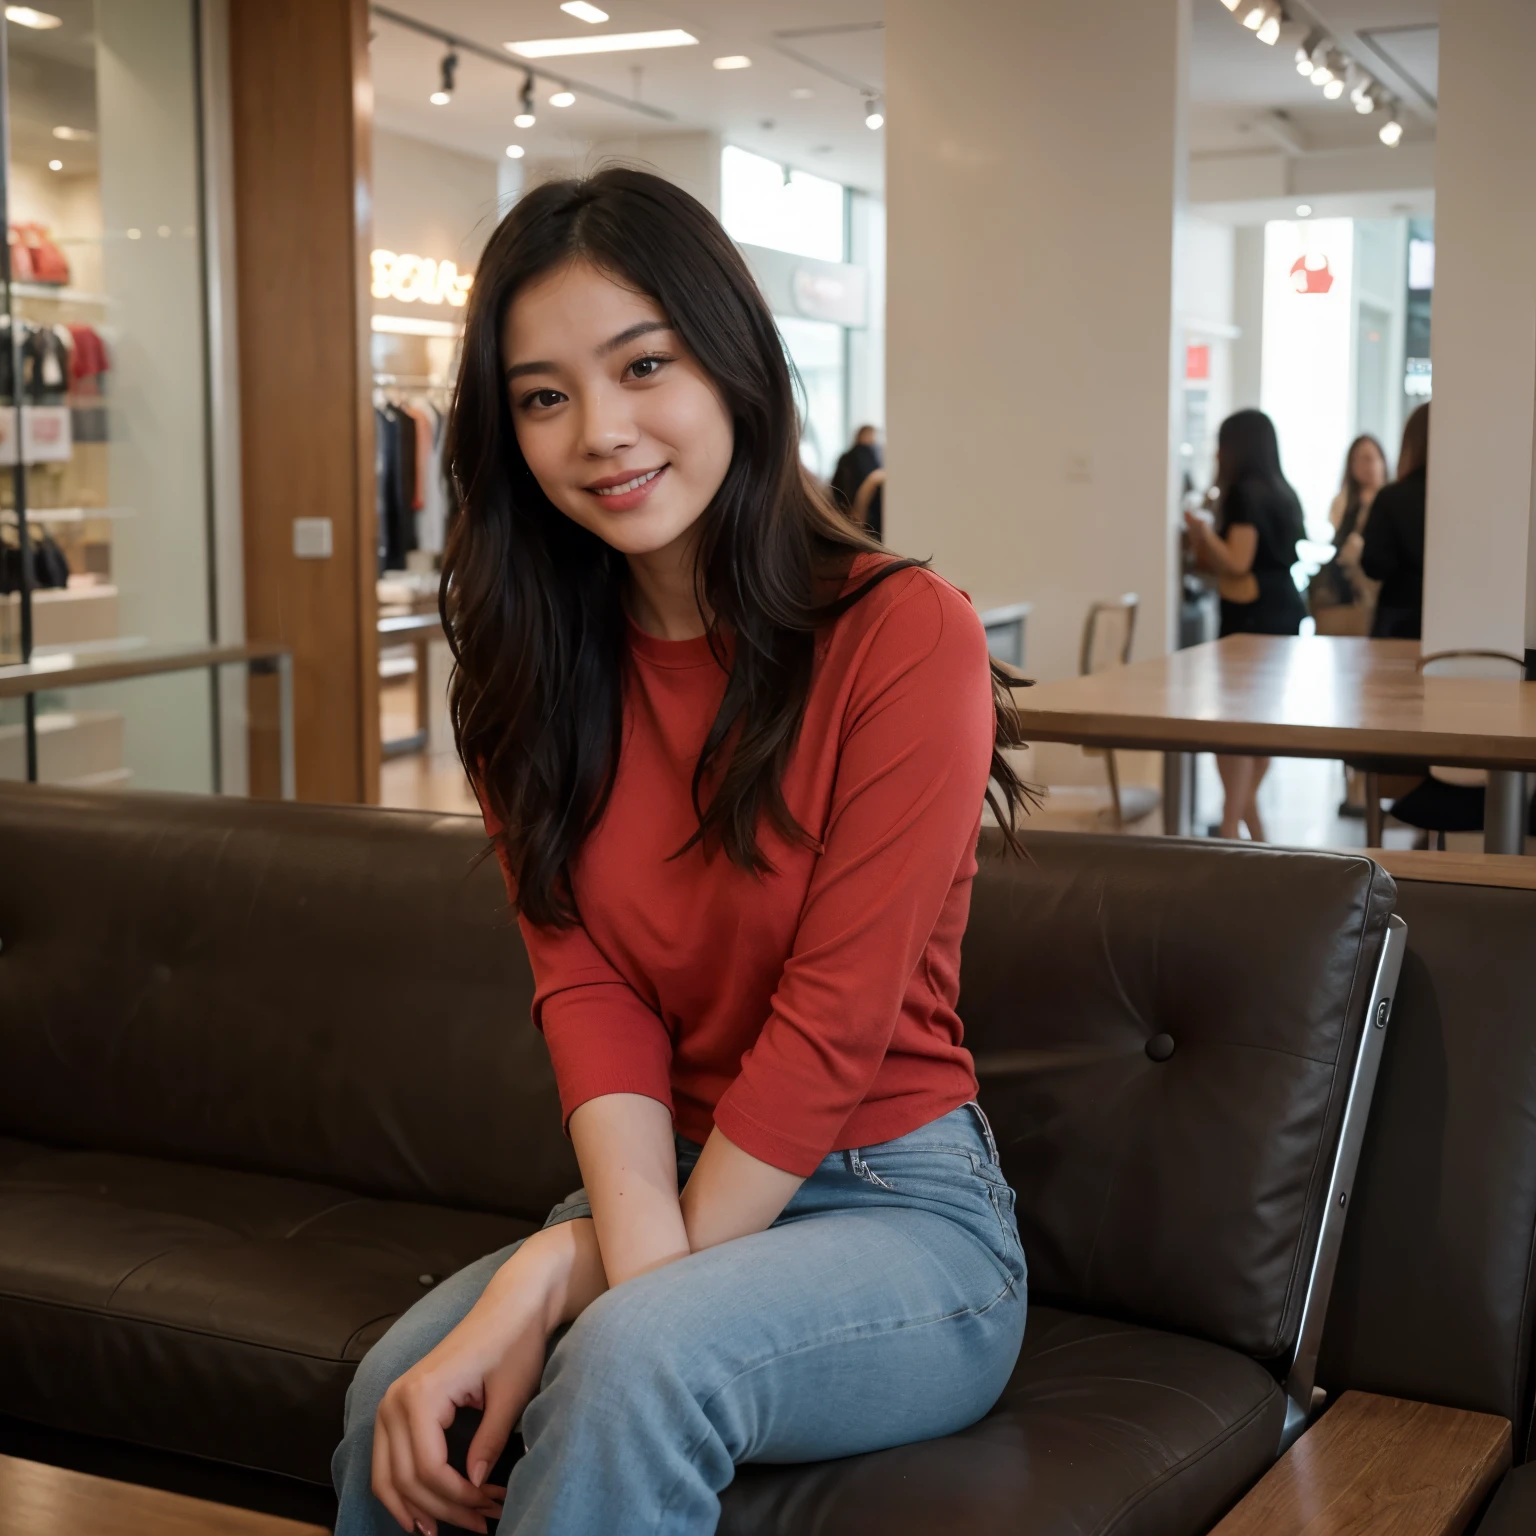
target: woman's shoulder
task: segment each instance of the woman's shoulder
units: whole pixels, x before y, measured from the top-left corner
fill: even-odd
[[[850,656],[886,663],[915,663],[940,650],[960,664],[986,657],[985,633],[980,618],[966,593],[925,566],[902,566],[896,556],[869,553],[855,558],[844,586],[845,596],[867,586],[865,593],[832,624],[831,647]]]

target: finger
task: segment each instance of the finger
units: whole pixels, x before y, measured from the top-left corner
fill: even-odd
[[[428,1408],[424,1399],[407,1395],[404,1404],[409,1431],[414,1485],[401,1488],[408,1498],[414,1498],[418,1488],[423,1492],[425,1507],[441,1518],[455,1518],[448,1510],[459,1509],[494,1514],[490,1503],[475,1486],[456,1471],[448,1462],[445,1426]],[[445,1409],[451,1424],[454,1408],[450,1402]]]
[[[374,1494],[404,1531],[412,1532],[417,1528],[414,1514],[407,1509],[394,1485],[389,1446],[389,1434],[381,1411],[376,1418],[371,1461],[371,1486]]]
[[[485,1403],[480,1424],[471,1440],[466,1456],[469,1482],[477,1488],[483,1488],[487,1475],[505,1450],[520,1408],[519,1395],[492,1375],[485,1381]]]

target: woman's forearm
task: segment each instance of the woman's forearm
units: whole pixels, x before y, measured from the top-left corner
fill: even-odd
[[[543,1229],[529,1237],[497,1272],[482,1297],[482,1305],[495,1308],[514,1293],[522,1299],[536,1298],[548,1332],[571,1322],[609,1287],[592,1219],[578,1219]]]
[[[684,1190],[681,1203],[690,1249],[697,1251],[764,1230],[775,1221],[803,1182],[802,1178],[759,1160],[732,1144],[718,1128],[712,1131]]]
[[[593,1213],[595,1236],[609,1285],[615,1285],[688,1255],[690,1247],[678,1196],[676,1154],[670,1110],[658,1101],[638,1094],[619,1093],[601,1096],[579,1106],[570,1119],[570,1130]]]

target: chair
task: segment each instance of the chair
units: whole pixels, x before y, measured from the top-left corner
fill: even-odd
[[[1381,847],[1384,833],[1383,797],[1390,797],[1392,817],[1429,835],[1433,846],[1443,852],[1447,833],[1479,833],[1485,824],[1486,774],[1480,770],[1428,766],[1410,787],[1384,786],[1387,776],[1368,763],[1363,774],[1367,847]],[[1524,677],[1524,660],[1510,653],[1483,649],[1452,649],[1421,656],[1416,667],[1421,674],[1488,676],[1488,663],[1516,668],[1516,676]],[[1401,772],[1391,776],[1402,780]]]
[[[1080,653],[1080,675],[1084,676],[1130,663],[1140,597],[1134,593],[1126,593],[1115,599],[1091,603],[1085,620]],[[1158,791],[1144,785],[1122,789],[1114,749],[1084,749],[1085,755],[1104,757],[1111,797],[1114,824],[1118,830],[1154,812],[1161,800]]]

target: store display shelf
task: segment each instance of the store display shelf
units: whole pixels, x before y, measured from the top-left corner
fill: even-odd
[[[29,507],[27,511],[28,521],[45,524],[58,524],[109,519],[114,520],[134,517],[136,513],[133,508],[91,507],[38,508]],[[16,518],[15,510],[3,509],[0,513],[0,521],[7,525],[15,526]]]
[[[12,293],[19,298],[53,300],[60,302],[104,307],[112,303],[108,295],[63,286],[17,281],[11,284]]]

